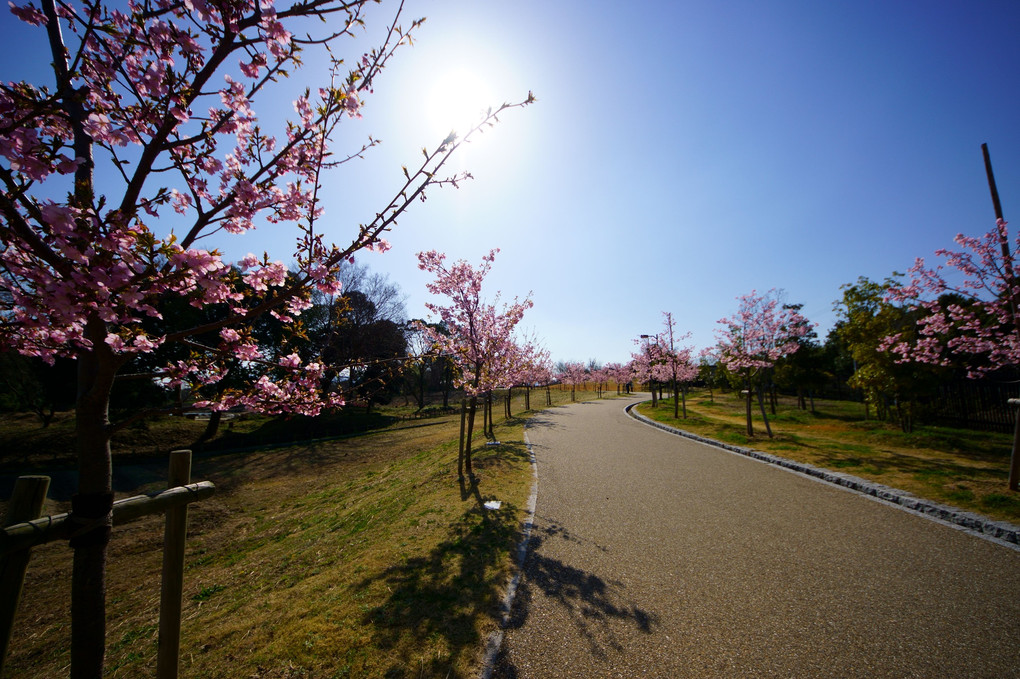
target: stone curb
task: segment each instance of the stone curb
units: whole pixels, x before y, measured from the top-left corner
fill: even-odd
[[[1020,550],[1020,526],[993,520],[979,515],[917,497],[912,494],[854,476],[837,472],[790,460],[760,451],[728,444],[701,436],[654,421],[633,409],[638,403],[627,405],[625,410],[632,418],[664,431],[809,476],[817,480],[835,485],[894,504],[916,514],[958,526],[972,533],[1016,550]]]

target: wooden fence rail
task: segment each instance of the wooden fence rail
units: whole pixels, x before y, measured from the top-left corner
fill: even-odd
[[[151,514],[161,513],[169,508],[205,499],[214,495],[215,487],[211,482],[205,481],[150,494],[135,496],[115,501],[113,505],[113,521],[115,526],[125,524]],[[69,522],[69,513],[38,518],[0,529],[0,558],[5,558],[18,551],[56,540],[70,539],[74,527]]]
[[[166,513],[162,578],[157,671],[157,679],[172,679],[177,676],[186,529],[188,504],[211,497],[216,487],[209,481],[190,483],[191,450],[171,452],[167,490],[118,500],[113,503],[113,525],[122,525],[151,514]],[[31,548],[51,541],[70,538],[74,530],[68,513],[38,518],[49,483],[49,477],[20,477],[9,504],[5,524],[0,530],[0,649],[0,672],[2,672],[13,627],[13,622],[20,599]]]

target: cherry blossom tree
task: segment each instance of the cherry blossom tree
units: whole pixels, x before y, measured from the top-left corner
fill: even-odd
[[[912,361],[948,367],[963,362],[970,377],[977,378],[1002,367],[1020,365],[1020,291],[1016,271],[1020,235],[1010,236],[1006,221],[1000,218],[993,229],[980,238],[957,235],[955,239],[961,250],[938,249],[934,254],[945,259],[948,266],[955,270],[951,276],[943,275],[944,265],[929,268],[922,257],[907,271],[911,278],[907,284],[888,287],[887,299],[922,310],[913,342],[907,333],[896,333],[886,338],[881,348],[898,355],[901,362]]]
[[[563,384],[568,384],[571,388],[571,401],[576,400],[576,386],[585,384],[588,379],[588,375],[585,365],[580,362],[572,361],[570,362],[561,362],[557,367],[557,379]]]
[[[532,339],[525,342],[519,349],[520,358],[516,368],[515,385],[525,387],[525,410],[531,410],[530,397],[531,388],[538,385],[547,385],[552,377],[551,359],[548,351]],[[511,416],[509,407],[512,384],[508,389],[507,400],[507,418]]]
[[[655,335],[643,335],[633,341],[642,348],[639,352],[632,354],[632,367],[639,382],[648,382],[652,395],[652,406],[656,408],[662,391],[661,385],[669,382],[671,375],[670,371],[666,364],[665,357],[668,352],[662,345],[662,337],[658,334]]]
[[[710,401],[714,402],[714,388],[717,380],[720,376],[719,365],[720,362],[716,347],[706,347],[701,350],[698,355],[698,361],[699,375],[704,382],[709,387]]]
[[[914,362],[948,367],[962,362],[970,378],[977,378],[1005,367],[1020,366],[1020,280],[1017,275],[1020,234],[1010,235],[996,188],[987,146],[981,145],[996,218],[995,226],[981,237],[970,237],[960,233],[954,239],[960,250],[940,249],[935,251],[936,256],[945,259],[945,263],[929,268],[922,257],[907,271],[911,277],[907,285],[890,285],[887,296],[890,300],[904,304],[920,313],[916,328],[908,332],[891,334],[880,344],[880,349],[896,355],[898,362]],[[1020,490],[1020,413],[1018,413],[1009,478],[1010,490]]]
[[[652,404],[653,408],[657,406],[657,399],[654,383],[654,367],[656,363],[653,357],[653,342],[654,338],[650,335],[644,335],[639,339],[634,339],[635,343],[640,345],[640,351],[632,353],[630,365],[635,380],[639,383],[648,383],[652,396]]]
[[[437,333],[431,326],[421,326],[424,332],[429,333],[438,350],[452,359],[460,369],[454,385],[464,390],[468,398],[466,439],[462,437],[458,462],[458,476],[472,476],[472,435],[479,396],[489,394],[494,389],[513,384],[518,376],[518,370],[525,362],[522,356],[527,353],[515,339],[515,330],[527,309],[533,306],[530,296],[500,305],[498,293],[493,303],[486,303],[482,296],[482,285],[499,250],[495,249],[483,257],[481,265],[477,269],[462,259],[449,266],[445,264],[446,255],[433,251],[418,253],[419,268],[436,277],[426,287],[430,293],[450,298],[450,305],[425,304],[429,311],[436,316],[448,334]]]
[[[659,340],[654,347],[654,353],[657,361],[661,365],[672,384],[674,395],[674,420],[679,418],[679,402],[683,400],[683,415],[686,420],[686,385],[698,377],[698,367],[693,363],[692,358],[693,347],[680,345],[682,341],[690,337],[690,333],[676,334],[676,322],[671,312],[663,312],[664,318],[664,331],[658,336]]]
[[[552,406],[550,385],[554,379],[553,365],[548,350],[542,349],[540,354],[535,357],[529,364],[528,369],[522,378],[527,386],[525,394],[526,404],[526,410],[530,410],[530,390],[535,387],[543,387],[546,395],[546,406]]]
[[[627,382],[623,364],[616,362],[610,362],[605,365],[604,369],[607,382],[615,383],[617,396],[621,394],[622,385]]]
[[[601,398],[604,386],[608,380],[607,374],[603,366],[595,359],[590,359],[586,371],[588,379],[594,386],[598,398]]]
[[[76,434],[80,488],[72,504],[74,561],[72,595],[72,676],[101,676],[103,663],[105,566],[112,508],[110,437],[130,422],[110,422],[108,405],[113,384],[134,359],[171,345],[186,346],[188,354],[153,370],[150,377],[171,388],[187,385],[199,395],[197,406],[218,410],[242,405],[269,413],[314,413],[344,403],[341,395],[321,393],[322,365],[304,361],[295,353],[264,357],[252,335],[253,320],[266,313],[288,324],[310,305],[310,291],[338,292],[338,266],[361,249],[386,250],[385,231],[430,185],[455,184],[465,176],[442,177],[440,168],[461,143],[515,104],[498,107],[462,138],[450,135],[399,181],[390,201],[353,230],[348,243],[334,246],[324,239],[321,192],[324,174],[376,145],[371,138],[346,155],[332,152],[330,142],[361,109],[383,67],[421,22],[402,30],[398,12],[377,46],[344,63],[336,46],[364,24],[365,0],[315,0],[275,7],[273,0],[186,1],[138,0],[110,7],[101,0],[40,0],[41,4],[11,4],[12,12],[32,28],[8,40],[43,40],[51,52],[52,79],[49,83],[11,82],[0,86],[0,345],[50,361],[68,356],[77,360]],[[258,228],[288,228],[295,234],[295,272],[267,255],[248,255],[233,267],[202,243],[210,236],[240,235]],[[281,82],[313,50],[331,60],[322,82],[296,96],[293,117],[275,135],[260,124],[255,107],[286,95]],[[194,306],[221,305],[227,312],[198,326],[176,327],[156,336],[145,330],[146,321],[160,317],[160,300],[177,297]],[[210,390],[224,375],[226,363],[242,361],[257,375],[245,389]]]
[[[760,296],[755,291],[737,298],[740,303],[738,311],[735,315],[718,321],[726,330],[717,331],[717,355],[728,370],[741,376],[745,384],[746,396],[746,420],[748,437],[754,435],[751,414],[752,389],[756,378],[773,365],[780,357],[791,354],[800,347],[796,340],[811,330],[812,325],[792,307],[782,307],[774,289]],[[758,379],[757,388],[759,405],[768,436],[773,437],[764,406],[761,383]]]

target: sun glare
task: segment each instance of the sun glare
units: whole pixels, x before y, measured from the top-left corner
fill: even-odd
[[[481,120],[489,108],[499,104],[495,99],[491,89],[483,77],[469,68],[461,66],[453,68],[437,76],[429,91],[427,110],[430,129],[437,135],[445,135],[452,131],[462,135]]]

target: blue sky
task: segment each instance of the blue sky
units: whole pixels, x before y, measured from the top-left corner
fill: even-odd
[[[508,296],[532,293],[535,306],[524,319],[557,360],[626,361],[638,335],[660,330],[663,311],[671,311],[699,348],[714,343],[715,321],[736,311],[738,295],[780,287],[824,333],[832,326],[839,286],[863,275],[878,280],[951,243],[955,233],[985,233],[994,221],[979,145],[989,143],[1007,220],[1020,228],[1020,1],[916,2],[841,0],[826,2],[488,2],[408,2],[407,16],[428,16],[413,48],[404,50],[384,73],[358,122],[336,141],[338,151],[358,146],[369,132],[384,141],[368,158],[348,165],[328,180],[330,230],[341,243],[382,206],[402,178],[400,166],[420,159],[420,147],[439,142],[433,92],[452,70],[469,73],[497,102],[523,99],[532,89],[539,103],[512,113],[456,161],[476,176],[460,190],[439,189],[400,220],[386,255],[366,255],[362,260],[401,284],[412,316],[423,315],[426,275],[416,269],[415,252],[431,248],[477,263],[490,248],[502,249],[486,284]],[[285,260],[293,249],[289,239],[268,229],[223,245],[233,258],[265,249]],[[0,49],[6,81],[25,63],[26,46],[10,39]],[[311,61],[294,84],[315,85],[320,77]],[[393,6],[385,3],[368,16],[379,26]],[[354,57],[369,45],[363,40],[346,53]],[[11,31],[12,18],[3,17],[0,29]]]
[[[385,261],[408,293],[411,313],[424,300],[423,279],[410,270],[414,250],[431,247],[474,261],[490,246],[503,248],[491,276],[494,286],[512,294],[533,291],[535,306],[527,318],[557,359],[626,360],[637,335],[659,330],[662,311],[672,311],[698,347],[712,344],[717,320],[735,311],[737,295],[779,287],[826,333],[840,285],[864,276],[880,279],[951,243],[954,234],[987,232],[994,219],[980,152],[981,142],[989,143],[1007,219],[1013,214],[1020,227],[1020,2],[862,2],[607,3],[603,2],[427,3],[420,7],[430,18],[415,47],[390,74],[400,89],[440,71],[450,51],[492,72],[491,88],[508,100],[534,90],[538,104],[509,116],[467,161],[477,179],[461,191],[440,193],[402,222]]]

